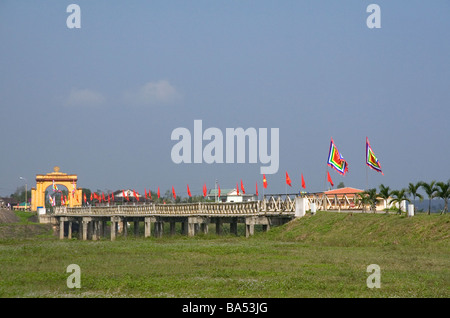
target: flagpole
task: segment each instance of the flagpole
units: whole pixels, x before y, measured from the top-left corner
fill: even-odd
[[[366,164],[366,192],[368,189],[368,168]]]

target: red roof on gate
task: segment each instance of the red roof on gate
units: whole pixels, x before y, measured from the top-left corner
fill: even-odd
[[[325,190],[325,194],[330,195],[335,195],[352,194],[364,192],[364,190],[362,190],[350,187],[344,187],[346,188],[342,188],[326,191]]]

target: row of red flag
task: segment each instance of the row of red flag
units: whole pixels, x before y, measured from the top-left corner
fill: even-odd
[[[114,193],[109,194],[106,199],[104,192],[100,195],[96,193],[91,193],[90,200],[91,201],[95,199],[101,202],[108,202],[114,201]],[[152,200],[152,195],[150,190],[144,189],[145,197],[146,201],[148,199]],[[286,170],[286,184],[292,187],[292,183],[288,173]],[[240,181],[240,187],[242,194],[246,194],[242,178]],[[265,174],[263,174],[263,187],[267,188],[268,183]],[[122,189],[122,197],[129,201],[130,201],[129,195]],[[206,183],[203,186],[203,196],[206,197],[208,193]],[[133,197],[138,201],[140,201],[139,195],[133,188]],[[333,187],[334,185],[330,175],[327,170],[327,180]],[[302,173],[301,176],[302,188],[306,189],[306,184]],[[187,193],[189,197],[192,197],[191,191],[188,183],[187,185]],[[175,200],[176,198],[176,193],[174,188],[172,185],[172,195]],[[218,185],[217,194],[219,198],[221,194],[221,190],[220,185]],[[237,182],[236,187],[236,194],[240,195],[239,185]],[[259,196],[258,189],[258,184],[256,181],[256,196]],[[160,197],[160,189],[158,186],[157,194],[158,200]],[[86,194],[84,194],[84,201],[86,204],[87,200]]]

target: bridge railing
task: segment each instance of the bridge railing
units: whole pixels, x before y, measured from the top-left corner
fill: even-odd
[[[197,215],[213,216],[216,215],[256,215],[265,212],[260,209],[261,203],[258,201],[251,201],[247,202],[221,203],[206,203],[168,204],[155,204],[147,205],[125,206],[125,205],[105,207],[96,207],[94,206],[71,208],[65,206],[55,207],[55,215],[71,215],[78,216],[91,215],[95,216],[116,215],[132,216],[135,215],[143,216],[162,215],[178,215],[182,216]]]
[[[64,206],[54,208],[54,215],[96,215],[100,216],[109,215],[127,215],[131,216],[136,215],[142,216],[163,215],[178,215],[182,216],[197,215],[213,216],[216,215],[230,215],[291,214],[295,213],[295,198],[301,196],[307,199],[307,210],[311,209],[311,204],[315,203],[317,210],[339,211],[342,210],[362,210],[363,207],[356,194],[328,195],[321,193],[309,193],[305,194],[276,194],[264,195],[263,200],[257,201],[208,203],[208,202],[191,203],[173,204],[155,204],[137,205],[133,206],[129,205],[107,206],[89,206],[70,208]]]

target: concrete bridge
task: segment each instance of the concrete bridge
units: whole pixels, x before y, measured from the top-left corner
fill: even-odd
[[[175,234],[176,223],[181,223],[181,233],[192,236],[199,232],[207,233],[210,224],[215,224],[216,233],[220,235],[223,231],[224,224],[229,224],[230,232],[237,235],[238,222],[244,224],[246,237],[253,235],[255,225],[262,225],[264,231],[273,226],[284,224],[294,218],[304,216],[307,210],[315,211],[316,209],[327,210],[355,209],[361,207],[354,204],[353,199],[345,197],[333,200],[323,195],[311,194],[306,195],[288,194],[264,196],[263,200],[257,201],[226,203],[204,203],[166,204],[116,205],[112,206],[56,207],[52,216],[59,227],[60,240],[66,237],[71,238],[74,224],[78,229],[79,239],[86,240],[90,239],[96,240],[109,234],[111,240],[115,240],[119,232],[126,236],[128,229],[126,225],[130,222],[134,222],[134,234],[139,236],[139,223],[144,222],[144,236],[149,237],[152,233],[152,224],[155,237],[162,237],[164,229],[164,223],[170,223],[169,234]]]

